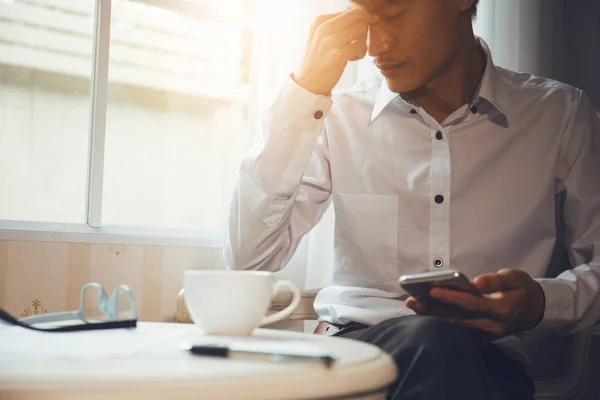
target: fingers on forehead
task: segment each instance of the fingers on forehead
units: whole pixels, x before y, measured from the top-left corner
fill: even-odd
[[[356,9],[338,15],[333,18],[325,19],[323,23],[317,22],[316,26],[320,26],[323,32],[330,34],[346,29],[349,27],[359,23],[361,24],[370,23],[369,18],[373,18],[368,14],[361,10]]]

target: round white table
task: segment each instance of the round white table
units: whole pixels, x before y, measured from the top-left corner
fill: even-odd
[[[72,356],[83,353],[73,351],[72,346],[82,346],[82,337],[76,338],[77,333],[63,334],[59,333],[43,334],[47,343],[58,340],[48,352],[43,352],[44,340],[31,344],[39,351],[21,353],[17,350],[10,356],[0,354],[0,400],[44,399],[51,400],[125,399],[129,400],[142,399],[335,399],[348,397],[364,399],[383,399],[387,388],[396,378],[396,369],[391,358],[374,346],[346,339],[276,330],[256,330],[254,336],[269,341],[308,343],[319,346],[334,356],[338,361],[329,369],[320,362],[270,361],[266,359],[222,358],[195,356],[181,348],[183,343],[207,339],[192,324],[140,323],[136,330],[111,331],[100,339],[91,339],[100,347],[105,346],[114,349],[108,352],[98,348],[90,348],[91,353],[84,357]],[[72,340],[64,350],[57,349],[68,337],[51,337],[47,335],[71,335]],[[132,351],[132,343],[139,344],[147,340],[149,345]],[[6,331],[0,330],[0,340],[9,340]],[[29,338],[35,338],[36,332],[28,332]],[[69,357],[61,356],[61,352],[72,353]]]

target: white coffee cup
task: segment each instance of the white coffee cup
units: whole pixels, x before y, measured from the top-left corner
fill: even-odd
[[[257,327],[274,323],[288,317],[297,307],[300,301],[300,293],[293,283],[286,281],[275,281],[273,274],[269,272],[259,271],[194,271],[185,271],[184,278],[184,299],[189,314],[196,325],[207,335],[249,336]],[[283,310],[265,317],[274,295],[283,288],[289,289],[293,295],[292,303]]]

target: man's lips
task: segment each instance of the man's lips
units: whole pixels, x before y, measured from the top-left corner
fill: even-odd
[[[395,74],[401,68],[403,64],[401,63],[397,63],[399,64],[376,64],[377,68],[380,69],[381,73],[385,76],[390,76]]]

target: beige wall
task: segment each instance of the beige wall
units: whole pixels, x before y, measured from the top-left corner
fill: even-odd
[[[118,284],[128,284],[134,292],[139,319],[145,321],[172,321],[174,317],[177,293],[182,288],[184,271],[188,269],[217,269],[224,268],[221,248],[166,247],[70,243],[0,241],[0,307],[17,317],[36,312],[53,312],[78,309],[79,303],[79,293],[82,285],[91,281],[101,283],[109,294]]]

